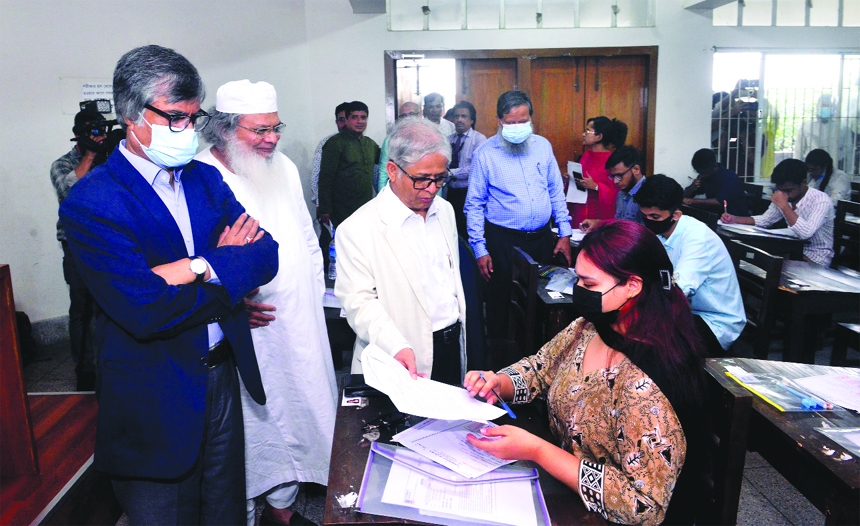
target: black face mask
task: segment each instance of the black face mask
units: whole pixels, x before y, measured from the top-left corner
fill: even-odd
[[[676,221],[672,215],[663,220],[653,220],[643,217],[643,222],[644,226],[650,230],[656,235],[660,235],[664,233],[668,230],[674,225]]]
[[[620,284],[620,282],[606,292],[592,291],[580,286],[573,286],[572,302],[574,306],[582,317],[593,324],[612,324],[617,320],[618,314],[618,310],[607,312],[602,312],[602,297]]]

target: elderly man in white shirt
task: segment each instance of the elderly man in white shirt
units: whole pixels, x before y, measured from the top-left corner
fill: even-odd
[[[830,265],[833,257],[833,231],[835,214],[830,198],[823,192],[808,187],[807,178],[807,165],[798,159],[786,159],[779,163],[772,172],[771,181],[777,187],[771,198],[772,203],[764,214],[750,217],[743,217],[723,214],[722,219],[723,223],[735,223],[767,227],[784,218],[792,231],[801,239],[808,239],[809,243],[803,249],[804,259],[826,267]]]
[[[338,269],[335,291],[357,336],[352,365],[352,373],[362,373],[362,350],[373,343],[402,363],[414,378],[420,375],[453,385],[460,385],[466,368],[465,339],[465,301],[459,270],[459,255],[454,213],[450,203],[434,197],[451,176],[447,169],[451,154],[450,145],[433,124],[423,119],[408,118],[397,121],[389,137],[389,160],[385,167],[390,183],[372,200],[364,205],[341,224],[337,233]]]
[[[266,405],[252,404],[243,386],[241,393],[245,438],[245,469],[248,525],[255,523],[255,498],[265,494],[266,504],[260,523],[291,524],[314,524],[289,508],[295,501],[301,482],[327,484],[337,402],[336,384],[322,304],[325,288],[320,250],[295,164],[276,149],[283,126],[278,116],[276,91],[270,83],[241,80],[226,83],[217,90],[215,107],[210,110],[211,119],[204,136],[213,146],[198,153],[196,159],[217,168],[224,180],[247,210],[265,222],[267,229],[278,241],[279,270],[275,278],[245,299],[258,363],[267,399]]]

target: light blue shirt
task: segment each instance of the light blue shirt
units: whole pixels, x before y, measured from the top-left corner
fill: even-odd
[[[469,175],[471,168],[472,158],[476,149],[484,143],[487,139],[484,135],[471,128],[464,135],[459,154],[459,166],[450,170],[452,174],[456,179],[451,181],[447,186],[453,188],[468,188],[469,184]],[[452,147],[452,155],[458,137],[457,133],[449,135],[448,140]]]
[[[746,317],[739,286],[733,263],[723,242],[709,227],[694,218],[682,215],[669,238],[658,236],[662,242],[674,267],[675,285],[681,289],[690,301],[693,313],[700,316],[707,324],[725,350],[739,337],[746,323]]]
[[[523,231],[535,231],[546,225],[552,215],[559,229],[559,236],[566,237],[571,235],[570,217],[566,205],[562,178],[550,144],[545,138],[533,134],[527,139],[528,149],[520,154],[508,153],[497,134],[489,139],[474,152],[469,179],[469,188],[464,209],[466,216],[470,244],[477,259],[488,254],[484,234],[485,220],[502,227]]]
[[[129,162],[151,186],[173,217],[182,235],[189,256],[193,256],[195,252],[190,216],[181,180],[182,168],[174,169],[174,186],[170,186],[170,174],[150,161],[130,152],[126,147],[126,141],[122,140],[120,145],[119,150]],[[223,339],[224,335],[218,322],[208,324],[209,347],[216,345]],[[210,279],[206,282],[220,284],[215,271],[207,261],[210,271]]]

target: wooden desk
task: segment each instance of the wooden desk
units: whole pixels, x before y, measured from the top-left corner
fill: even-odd
[[[780,256],[790,260],[802,261],[803,257],[803,246],[809,242],[806,240],[770,235],[765,232],[738,232],[719,226],[716,230],[717,234],[725,240],[735,239],[749,245],[765,251],[773,255]]]
[[[386,396],[370,398],[370,405],[361,409],[338,406],[324,514],[323,525],[392,524],[417,524],[403,519],[365,514],[355,509],[343,509],[337,504],[336,497],[354,491],[359,492],[369,452],[369,445],[366,441],[362,442],[362,428],[365,422],[371,421],[378,416],[395,410],[394,406]],[[553,525],[587,524],[608,524],[599,514],[588,512],[577,494],[539,468],[540,482],[551,520]],[[535,415],[528,412],[528,406],[515,407],[519,416],[517,420],[510,420],[507,416],[497,419],[496,423],[512,423],[542,436],[548,436],[539,430],[548,431],[548,426]]]
[[[814,412],[780,412],[754,395],[749,432],[748,449],[759,453],[826,516],[826,524],[860,524],[860,459],[855,458],[845,461],[836,460],[845,449],[814,429],[826,424],[835,427],[860,427],[860,416],[846,410]],[[782,375],[790,379],[838,372],[846,369],[836,367],[795,364],[762,360],[722,358],[706,360],[706,371],[716,378],[725,376],[725,365],[737,365],[748,371]],[[831,455],[825,454],[825,449],[837,451]]]
[[[811,263],[800,261],[784,261],[777,302],[778,306],[787,308],[788,316],[787,322],[789,334],[783,357],[784,361],[811,363],[814,361],[816,329],[809,326],[808,315],[827,313],[860,313],[860,280],[857,276]],[[807,285],[802,287],[798,282]]]

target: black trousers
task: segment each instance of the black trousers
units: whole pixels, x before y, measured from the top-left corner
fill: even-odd
[[[70,304],[69,311],[69,333],[72,358],[76,366],[75,370],[78,375],[95,373],[95,344],[93,336],[94,332],[94,320],[97,307],[94,300],[77,268],[67,242],[62,241],[63,255],[63,270],[64,278],[69,287]]]
[[[486,284],[484,297],[486,305],[487,331],[488,338],[503,338],[507,336],[508,324],[508,316],[512,278],[512,259],[513,247],[519,247],[541,265],[551,264],[554,245],[554,237],[548,225],[534,232],[520,232],[485,222],[485,237],[488,251],[492,259],[493,271],[491,278]]]
[[[128,516],[131,525],[242,525],[246,524],[246,510],[243,418],[239,390],[239,378],[232,358],[208,371],[204,432],[201,450],[197,460],[189,473],[175,480],[113,478],[112,483],[117,499]]]
[[[710,358],[718,358],[725,357],[727,353],[722,347],[719,341],[703,318],[698,315],[694,315],[694,323],[700,335],[701,339],[704,344],[707,355]]]
[[[464,207],[468,188],[449,188],[447,190],[447,199],[452,206],[454,210],[458,235],[468,241],[468,236],[466,222],[466,217],[464,213]]]
[[[430,379],[451,385],[461,386],[462,380],[461,376],[460,349],[460,323],[459,321],[446,328],[433,332],[433,365]]]

